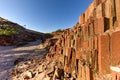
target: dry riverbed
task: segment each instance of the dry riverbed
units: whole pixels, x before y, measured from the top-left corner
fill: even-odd
[[[18,47],[11,46],[7,47],[0,46],[0,80],[75,80],[70,76],[68,75],[70,74],[65,73],[63,69],[63,65],[58,60],[56,61],[57,58],[58,58],[59,60],[59,56],[56,58],[48,59],[46,59],[46,55],[48,52],[47,48],[43,48],[45,47],[44,45],[40,45],[40,42],[38,41],[34,41],[36,42],[32,42],[24,46]],[[48,46],[50,45],[49,42],[45,42],[45,45]]]
[[[14,62],[18,59],[22,58],[27,59],[37,54],[38,50],[37,50],[39,47],[40,41],[36,41],[34,42],[30,42],[24,46],[18,47],[10,46],[4,47],[6,46],[0,46],[0,80],[11,80],[10,76],[12,68],[13,69],[15,65],[15,63]]]

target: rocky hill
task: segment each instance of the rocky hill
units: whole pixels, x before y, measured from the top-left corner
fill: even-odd
[[[43,33],[38,32],[24,28],[24,27],[18,24],[5,19],[0,17],[0,45],[5,45],[3,46],[8,45],[14,45],[18,46],[26,44],[28,42],[34,41],[38,39],[46,40],[45,39],[45,34]]]

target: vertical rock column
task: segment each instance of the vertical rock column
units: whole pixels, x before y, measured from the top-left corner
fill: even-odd
[[[98,43],[98,64],[99,74],[101,75],[105,74],[110,73],[110,39],[109,35],[105,33],[105,34],[100,35],[98,39],[99,40]]]

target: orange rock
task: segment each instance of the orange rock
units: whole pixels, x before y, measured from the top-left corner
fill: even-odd
[[[112,65],[116,66],[114,65],[119,65],[120,63],[119,64],[120,60],[120,53],[119,55],[120,51],[120,44],[119,46],[120,40],[120,31],[115,31],[117,32],[113,32],[111,38],[111,45],[112,57],[111,55],[112,63],[111,61]]]
[[[81,14],[79,18],[79,24],[84,24],[85,22],[85,14]]]
[[[111,56],[110,51],[110,38],[108,34],[107,33],[100,35],[98,38],[98,64],[99,74],[104,75],[102,74],[106,74],[110,72],[110,68],[109,70],[110,66],[110,54]]]

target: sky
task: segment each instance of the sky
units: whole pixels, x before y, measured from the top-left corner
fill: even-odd
[[[79,18],[80,14],[84,13],[84,12],[93,0],[0,0],[0,17],[2,17],[9,20],[19,24],[26,27],[26,28],[41,32],[45,32],[45,33],[54,31],[58,29],[64,29],[69,28],[75,25],[79,20]]]

